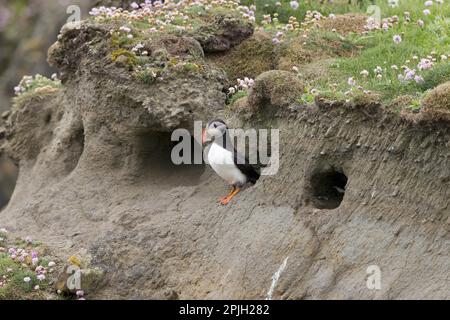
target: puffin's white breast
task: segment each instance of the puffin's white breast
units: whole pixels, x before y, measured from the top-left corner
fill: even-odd
[[[209,164],[218,175],[230,184],[238,184],[242,185],[246,183],[247,179],[245,175],[238,169],[234,162],[233,156],[232,152],[225,149],[213,142],[208,153],[208,160]]]

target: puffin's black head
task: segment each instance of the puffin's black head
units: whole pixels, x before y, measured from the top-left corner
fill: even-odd
[[[211,140],[215,140],[225,135],[228,129],[227,125],[226,124],[223,120],[217,119],[216,120],[210,121],[207,125],[202,134],[202,143],[204,144],[206,141]]]

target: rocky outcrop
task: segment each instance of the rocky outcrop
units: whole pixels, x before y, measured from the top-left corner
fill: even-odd
[[[54,252],[64,259],[80,251],[87,251],[92,258],[92,267],[102,268],[105,284],[90,296],[100,298],[149,298],[302,299],[335,298],[360,299],[449,298],[448,265],[450,248],[449,167],[450,128],[447,122],[410,122],[373,104],[368,106],[346,103],[331,104],[324,100],[305,106],[299,104],[289,90],[303,91],[302,82],[286,72],[272,71],[255,79],[255,87],[240,109],[226,107],[226,74],[220,69],[204,61],[205,45],[189,36],[140,39],[147,54],[143,65],[136,63],[135,56],[116,47],[109,25],[90,21],[64,27],[60,40],[50,50],[49,60],[61,70],[64,87],[56,91],[32,95],[16,104],[7,120],[4,150],[19,163],[20,172],[14,195],[7,209],[1,212],[1,224],[16,234],[30,234],[51,246]],[[230,126],[280,129],[280,168],[276,175],[262,177],[256,185],[244,191],[226,208],[216,200],[228,191],[223,182],[205,165],[174,165],[170,158],[172,148],[171,133],[174,128],[192,129],[193,120],[208,120],[221,116]],[[366,286],[367,268],[375,265],[381,269],[381,288],[373,291]],[[279,281],[272,280],[278,269],[281,273]]]

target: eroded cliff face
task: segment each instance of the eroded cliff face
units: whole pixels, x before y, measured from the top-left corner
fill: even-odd
[[[142,39],[150,64],[168,63],[157,79],[147,83],[136,78],[136,69],[127,53],[116,54],[110,25],[85,22],[64,27],[61,39],[49,50],[49,61],[60,69],[64,88],[30,96],[17,103],[8,119],[3,149],[20,165],[19,179],[10,205],[0,215],[3,226],[20,235],[30,235],[46,243],[63,259],[78,252],[88,252],[94,265],[105,270],[105,280],[90,296],[97,298],[192,298],[257,299],[378,298],[449,298],[450,198],[450,129],[448,122],[410,121],[384,110],[379,104],[335,103],[320,99],[308,106],[298,106],[293,96],[283,95],[280,84],[288,84],[285,90],[301,90],[302,82],[291,79],[287,72],[273,71],[257,77],[254,90],[232,108],[225,106],[227,76],[221,69],[204,61],[211,44],[218,44],[217,50],[227,50],[223,27],[208,37],[172,36]],[[280,168],[276,176],[263,176],[255,186],[243,191],[228,207],[221,206],[216,200],[228,192],[226,184],[205,165],[173,165],[170,158],[172,148],[171,131],[177,128],[192,129],[193,120],[207,121],[220,116],[232,127],[276,128],[280,130]],[[369,290],[366,285],[367,267],[379,265],[381,272],[381,290]],[[228,23],[225,27],[242,28],[250,35],[253,29],[241,23]],[[279,280],[273,284],[272,277],[277,270],[281,271]]]

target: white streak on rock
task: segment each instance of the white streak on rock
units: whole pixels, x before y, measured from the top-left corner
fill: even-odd
[[[286,267],[287,263],[289,257],[286,257],[286,258],[282,264],[272,277],[272,283],[270,288],[267,294],[267,296],[266,300],[272,300],[273,293],[275,289],[280,277],[282,273]]]

